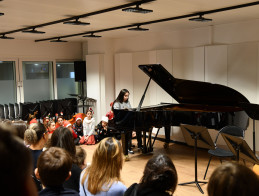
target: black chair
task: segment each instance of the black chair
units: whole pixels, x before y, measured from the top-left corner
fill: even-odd
[[[4,104],[4,115],[5,119],[9,119],[9,109],[7,104]]]
[[[14,104],[9,103],[9,118],[10,120],[14,120],[15,118],[15,110],[14,112],[15,108],[14,110]]]
[[[19,106],[16,102],[14,105],[14,109],[15,117],[16,120],[21,118],[20,115],[20,111]]]
[[[1,103],[0,106],[0,120],[4,120],[5,118],[4,111],[4,107]]]
[[[244,138],[244,130],[242,128],[235,126],[226,126],[222,128],[217,135],[214,143],[215,147],[215,149],[213,150],[208,150],[208,152],[210,156],[208,164],[204,175],[204,180],[206,177],[206,175],[211,161],[212,157],[217,157],[219,158],[221,163],[223,158],[233,158],[235,157],[233,153],[229,150],[227,150],[217,147],[217,144],[218,138],[221,133],[225,133],[230,135]]]

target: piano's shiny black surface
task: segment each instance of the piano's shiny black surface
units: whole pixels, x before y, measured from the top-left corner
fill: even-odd
[[[219,129],[227,125],[236,125],[235,117],[240,114],[244,116],[244,122],[238,122],[242,128],[246,129],[248,125],[248,117],[245,112],[252,118],[254,118],[248,114],[251,114],[251,107],[248,107],[250,104],[247,98],[237,91],[229,87],[217,84],[195,81],[174,78],[161,64],[153,64],[149,65],[139,65],[139,68],[145,73],[179,103],[175,104],[162,104],[153,106],[141,107],[143,100],[141,102],[138,108],[130,110],[114,110],[114,124],[115,128],[124,132],[131,130],[141,131],[142,130],[149,130],[153,127],[161,127],[178,126],[182,123],[183,124],[197,125],[204,126],[208,128]],[[144,98],[145,92],[142,98]],[[241,107],[245,105],[247,107]]]

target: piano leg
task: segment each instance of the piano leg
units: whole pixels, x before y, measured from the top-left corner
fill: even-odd
[[[128,134],[123,131],[122,133],[121,131],[121,140],[122,144],[123,152],[125,156],[128,156],[128,140],[127,136]]]
[[[170,137],[171,126],[166,126],[164,127],[165,133],[165,140],[164,147],[165,149],[169,147]]]

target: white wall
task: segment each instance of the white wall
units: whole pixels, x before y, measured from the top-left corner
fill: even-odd
[[[131,94],[133,105],[136,106],[141,97],[148,80],[143,72],[142,74],[137,67],[138,64],[153,63],[158,63],[160,61],[165,64],[167,68],[175,77],[221,84],[234,88],[248,98],[250,102],[259,104],[259,76],[258,72],[259,64],[259,20],[248,21],[207,27],[202,28],[179,31],[159,33],[149,33],[141,36],[113,39],[111,39],[109,43],[114,52],[115,59],[119,56],[128,55],[123,60],[127,60],[124,65],[122,60],[118,61],[115,60],[115,66],[119,66],[122,71],[124,69],[129,70],[130,63],[132,66],[132,76],[121,75],[124,71],[115,72],[115,78],[119,77],[122,78],[126,77],[129,82],[129,86],[132,86],[131,78],[133,81],[133,91]],[[160,94],[160,89],[152,84],[150,90],[147,94],[144,105],[149,105],[163,98],[164,94]],[[102,39],[91,43],[88,48],[88,52],[93,53],[105,52],[102,48]],[[246,132],[246,140],[252,148],[252,122]],[[256,137],[256,149],[259,150],[259,135],[257,132]],[[122,79],[116,86],[120,86],[127,81]],[[259,125],[257,121],[256,128]]]

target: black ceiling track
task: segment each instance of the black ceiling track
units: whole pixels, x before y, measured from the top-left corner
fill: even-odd
[[[258,5],[259,5],[259,1],[257,1],[255,2],[249,3],[232,6],[227,7],[223,8],[216,9],[205,11],[189,14],[178,16],[161,19],[139,23],[132,24],[128,25],[113,27],[111,28],[101,29],[93,31],[88,31],[80,33],[67,35],[54,37],[42,39],[35,40],[35,42],[46,41],[54,39],[63,38],[65,38],[79,36],[87,34],[104,32],[106,31],[110,31],[127,28],[136,26],[152,24],[169,21],[187,18],[197,16],[215,13],[232,10],[242,8]]]
[[[117,10],[131,6],[148,3],[156,0],[139,0],[137,1],[136,1],[129,3],[113,7],[105,9],[92,12],[84,14],[71,17],[54,21],[40,24],[38,25],[30,26],[23,28],[18,29],[5,32],[0,32],[0,35],[5,35],[14,33],[23,31],[28,30],[35,28],[38,28],[46,26],[52,25],[69,21],[75,19],[75,20],[80,18],[84,18],[90,16],[96,15],[113,11]]]

